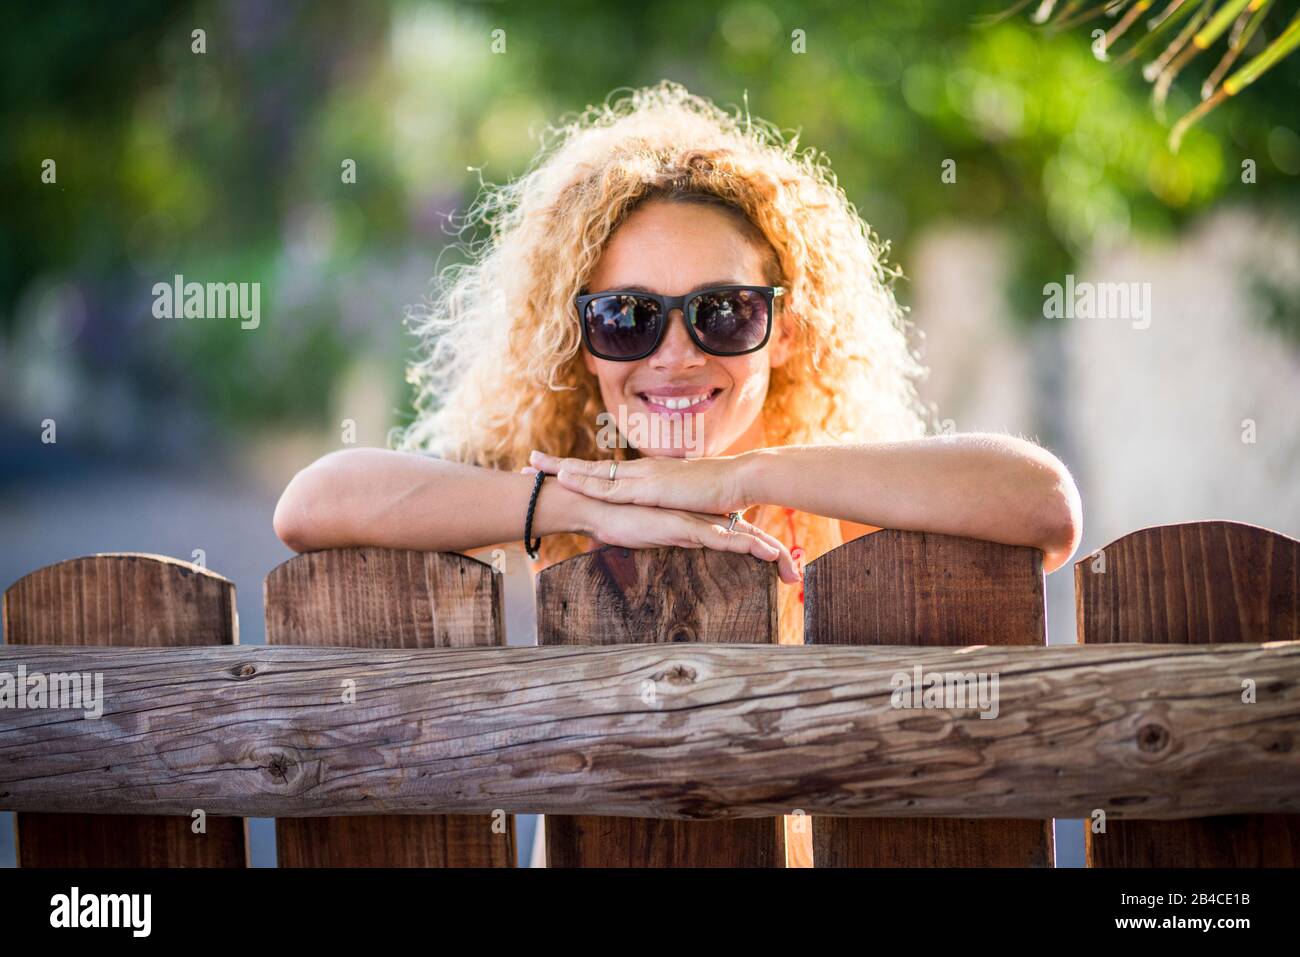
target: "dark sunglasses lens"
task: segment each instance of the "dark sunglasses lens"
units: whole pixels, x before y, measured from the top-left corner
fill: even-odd
[[[600,296],[588,302],[584,310],[583,320],[592,350],[605,357],[616,359],[639,358],[648,353],[656,342],[663,319],[659,303],[652,299],[628,295]]]
[[[702,294],[691,301],[689,319],[701,342],[714,352],[736,354],[751,351],[763,342],[768,331],[769,311],[766,297],[759,292],[747,290],[733,290]]]

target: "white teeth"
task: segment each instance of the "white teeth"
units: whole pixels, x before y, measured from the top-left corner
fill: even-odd
[[[663,397],[648,395],[647,398],[651,403],[665,407],[671,410],[683,410],[700,403],[710,398],[710,393],[689,397]]]

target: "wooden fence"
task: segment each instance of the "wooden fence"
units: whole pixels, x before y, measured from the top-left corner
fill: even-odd
[[[845,544],[806,567],[805,647],[776,646],[776,570],[751,558],[701,550],[598,550],[547,569],[537,583],[539,648],[504,648],[501,579],[488,565],[460,555],[363,548],[299,555],[274,570],[264,583],[268,648],[239,647],[233,584],[192,564],[146,555],[102,555],[59,563],[26,575],[5,593],[0,679],[29,698],[0,708],[0,809],[16,811],[21,866],[246,866],[245,816],[275,816],[280,865],[512,866],[515,858],[513,813],[545,813],[549,866],[785,866],[785,818],[812,830],[815,866],[1052,866],[1054,818],[1083,819],[1089,866],[1296,866],[1300,856],[1300,543],[1264,529],[1223,521],[1140,529],[1075,564],[1079,645],[1046,647],[1043,569],[1038,551],[939,535],[884,530]],[[15,676],[103,675],[103,717],[86,719],[33,698]],[[928,679],[948,677],[936,701],[921,695]]]

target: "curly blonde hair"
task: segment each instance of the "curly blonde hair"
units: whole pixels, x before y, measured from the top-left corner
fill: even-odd
[[[762,121],[726,111],[666,80],[587,109],[544,131],[540,151],[523,176],[503,186],[485,185],[466,216],[461,235],[486,229],[486,238],[459,244],[468,261],[442,269],[437,297],[408,316],[423,345],[423,358],[411,366],[408,378],[417,388],[415,421],[399,434],[398,447],[490,468],[514,470],[526,464],[531,448],[587,459],[635,457],[636,451],[600,448],[597,416],[604,410],[597,381],[585,368],[574,302],[615,230],[637,206],[653,198],[721,204],[743,216],[770,249],[771,283],[789,289],[783,306],[795,337],[789,360],[773,371],[763,409],[769,445],[905,439],[925,434],[925,417],[914,387],[923,370],[908,341],[908,323],[890,288],[898,272],[885,264],[886,247],[876,239],[836,181],[824,157]],[[799,540],[810,558],[839,543],[838,522],[799,514]],[[541,559],[547,564],[583,551],[584,541],[572,535],[546,538]]]

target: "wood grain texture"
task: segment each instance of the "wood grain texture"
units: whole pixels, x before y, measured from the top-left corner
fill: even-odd
[[[1042,554],[1038,550],[934,533],[885,529],[850,541],[807,564],[805,644],[914,645],[930,647],[989,643],[995,636],[999,644],[1026,646],[1045,645],[1045,608]]]
[[[1028,818],[1081,817],[1100,806],[1114,819],[1300,812],[1300,641],[1247,645],[1136,645],[933,648],[660,643],[606,647],[534,647],[421,650],[331,648],[75,649],[5,646],[0,672],[102,672],[105,710],[101,720],[77,720],[52,709],[0,709],[0,810],[111,813],[181,813],[200,805],[213,814],[296,817],[367,814],[490,813],[584,814],[700,820],[774,816],[796,808],[827,816]],[[997,719],[982,718],[979,703],[915,710],[893,706],[900,661],[927,674],[998,675]],[[1257,703],[1241,702],[1241,675],[1259,676]],[[357,704],[340,707],[339,689],[346,678],[358,684]]]
[[[1265,528],[1227,521],[1207,521],[1152,527],[1134,531],[1075,563],[1076,608],[1080,630],[1092,644],[1121,642],[1202,644],[1296,640],[1300,633],[1300,542]]]
[[[3,604],[4,639],[11,645],[143,647],[237,645],[238,629],[234,586],[230,581],[197,565],[161,556],[138,554],[104,554],[77,558],[44,567],[20,579],[5,592]],[[22,867],[244,867],[248,861],[245,822],[238,818],[208,816],[206,834],[193,834],[188,809],[184,817],[138,816],[108,818],[82,815],[31,813],[16,816],[17,859]]]
[[[1128,642],[1199,645],[1229,642],[1290,641],[1300,636],[1300,542],[1267,529],[1224,520],[1150,527],[1126,535],[1075,564],[1076,606],[1079,642],[1095,645]],[[1271,814],[1170,821],[1108,821],[1105,834],[1094,834],[1089,820],[1084,821],[1086,863],[1095,867],[1300,867],[1300,815]],[[1259,697],[1272,693],[1266,677],[1244,673],[1238,677],[1257,677]]]
[[[199,566],[164,556],[140,554],[103,554],[66,560],[40,569],[16,581],[4,595],[4,632],[8,644],[37,645],[95,645],[116,647],[236,645],[238,636],[234,586],[230,581]]]
[[[851,541],[811,562],[806,568],[805,643],[821,645],[910,645],[933,647],[978,643],[1035,646],[1046,645],[1043,558],[1038,550],[940,534],[884,529]],[[814,867],[890,867],[1053,866],[1054,860],[1052,821],[1014,820],[955,821],[918,818],[907,820],[814,818],[813,825]]]
[[[541,646],[582,646],[668,642],[777,642],[777,586],[774,568],[753,558],[708,550],[672,549],[636,550],[604,547],[553,566],[539,574],[537,589],[538,641]],[[714,866],[777,867],[785,865],[785,837],[781,818],[710,821],[635,820],[626,818],[548,815],[545,822],[547,867],[710,867]]]
[[[604,547],[556,564],[539,574],[537,588],[538,644],[583,646],[661,642],[762,643],[775,639],[777,619],[777,583],[775,565],[746,556],[701,549],[628,549]]]
[[[500,582],[490,566],[463,555],[374,548],[352,548],[302,554],[275,568],[265,581],[267,644],[370,648],[452,648],[504,646]],[[515,818],[498,816],[496,829],[490,815],[374,816],[355,818],[281,818],[276,821],[278,866],[509,867],[515,864]]]

